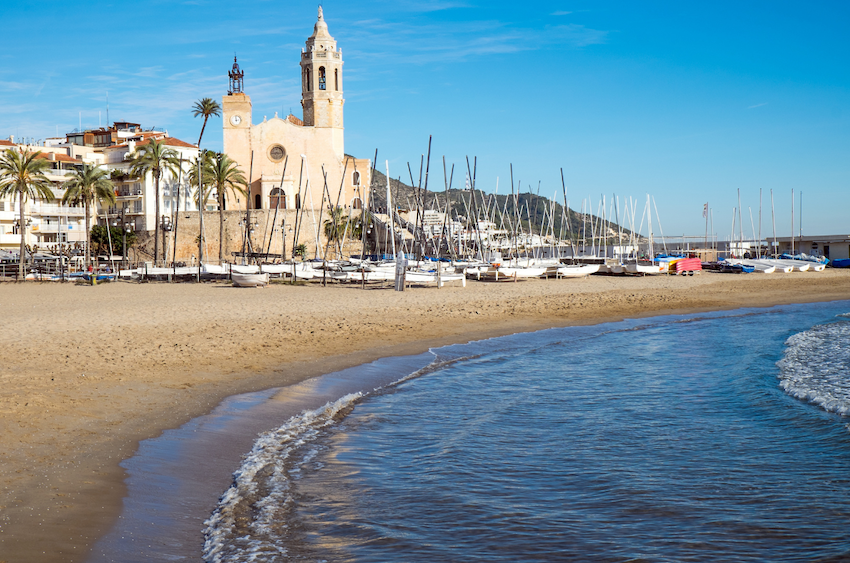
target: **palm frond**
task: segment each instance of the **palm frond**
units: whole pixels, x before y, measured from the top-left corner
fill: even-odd
[[[3,152],[0,156],[0,197],[14,197],[22,193],[25,201],[31,199],[41,198],[49,201],[53,198],[52,183],[45,175],[45,171],[49,169],[49,161],[39,157],[43,153],[26,150],[20,153],[12,148]]]

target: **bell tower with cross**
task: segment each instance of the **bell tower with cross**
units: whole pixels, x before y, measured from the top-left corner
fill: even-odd
[[[343,128],[343,67],[342,52],[338,49],[335,39],[329,34],[327,25],[323,17],[323,10],[319,6],[318,19],[315,25],[313,34],[308,38],[301,57],[303,122],[305,126],[313,126],[319,128]]]

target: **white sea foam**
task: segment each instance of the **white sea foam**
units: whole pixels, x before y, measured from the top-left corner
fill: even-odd
[[[342,413],[362,397],[362,393],[353,393],[314,411],[307,411],[291,419],[278,429],[261,434],[239,468],[234,474],[234,482],[222,496],[215,511],[205,523],[205,542],[203,556],[208,563],[219,563],[265,561],[286,555],[286,550],[280,543],[281,536],[286,534],[287,513],[292,507],[290,473],[296,472],[316,455],[317,449],[309,446],[320,434],[323,429],[333,424]]]
[[[784,358],[777,363],[781,387],[790,395],[817,405],[828,411],[844,415],[850,414],[850,322],[842,321],[834,323],[816,326],[811,329],[794,335],[787,339]]]

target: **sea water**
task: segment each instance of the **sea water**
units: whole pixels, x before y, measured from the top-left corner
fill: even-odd
[[[400,381],[368,393],[351,394],[293,418],[258,438],[206,525],[204,555],[208,562],[279,561],[437,562],[464,561],[834,561],[850,559],[850,431],[843,416],[850,408],[850,301],[623,321],[595,326],[554,329],[432,350],[433,360],[426,369],[398,374]]]

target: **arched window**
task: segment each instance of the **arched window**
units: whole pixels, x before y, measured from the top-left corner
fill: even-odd
[[[296,209],[300,209],[301,207],[301,199],[300,194],[296,193],[295,196],[295,207]]]
[[[309,67],[306,67],[304,71],[304,83],[305,91],[311,91],[311,85],[310,74],[311,72]]]
[[[340,69],[335,69],[334,71],[335,85],[335,90],[339,92],[339,74],[338,70]]]
[[[359,171],[354,171],[353,176],[353,185],[355,186],[359,186],[361,182],[361,175]]]
[[[362,209],[362,202],[360,198],[358,197],[353,200],[353,205],[351,206],[355,209]]]
[[[270,205],[269,209],[274,209],[278,208],[278,206],[282,209],[286,209],[286,195],[282,190],[278,188],[274,188],[270,193]]]
[[[262,209],[262,199],[260,194],[255,194],[255,209]]]
[[[319,70],[319,89],[322,90],[326,90],[326,78],[325,67],[320,67]]]

